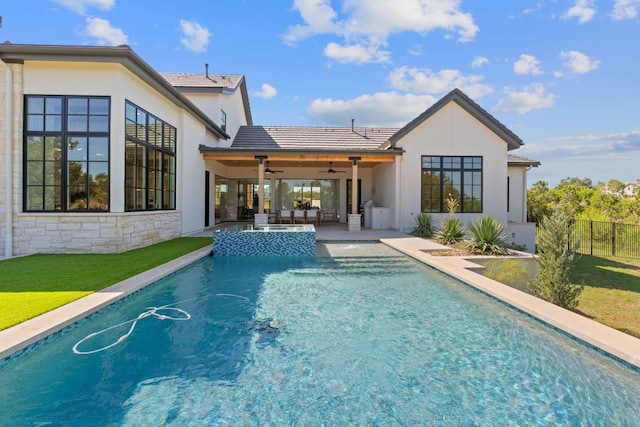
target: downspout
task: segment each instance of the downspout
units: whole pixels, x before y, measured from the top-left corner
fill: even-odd
[[[13,73],[10,67],[0,58],[0,63],[5,69],[5,75],[6,90],[5,99],[5,114],[6,118],[5,129],[5,169],[6,177],[5,181],[6,187],[5,191],[6,197],[5,240],[5,249],[4,254],[6,259],[13,257],[13,191],[12,184],[13,170],[12,147],[13,125],[12,115],[13,109]]]
[[[527,179],[528,173],[532,168],[532,166],[528,166],[525,170],[523,178],[523,214],[522,223],[525,224],[527,223]]]

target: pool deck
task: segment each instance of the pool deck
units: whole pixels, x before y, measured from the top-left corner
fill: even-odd
[[[466,283],[475,288],[512,306],[629,364],[640,368],[640,340],[592,320],[539,299],[476,273],[470,270],[479,266],[469,261],[469,257],[439,256],[429,255],[429,251],[447,248],[432,241],[412,236],[392,230],[379,230],[363,229],[359,232],[349,232],[345,224],[322,225],[317,228],[316,237],[318,241],[379,241],[399,251]],[[49,336],[108,305],[209,254],[212,249],[212,245],[201,249],[51,311],[0,332],[0,361],[21,350],[44,339]],[[213,232],[212,228],[194,235],[210,237]]]

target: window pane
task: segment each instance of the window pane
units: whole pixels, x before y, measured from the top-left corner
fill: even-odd
[[[26,174],[27,172],[26,181],[27,185],[42,185],[43,181],[43,163],[38,161],[31,162],[27,162],[27,169]]]
[[[70,185],[68,188],[68,210],[72,211],[79,210],[87,210],[88,204],[86,186],[74,185]]]
[[[91,98],[89,101],[89,113],[92,115],[103,115],[108,116],[109,112],[109,98]]]
[[[62,99],[57,97],[47,97],[45,100],[45,110],[46,114],[55,114],[60,115],[62,112]]]
[[[45,137],[45,160],[60,160],[62,153],[61,145],[61,141],[60,137]]]
[[[74,115],[86,115],[88,112],[88,98],[69,98],[67,102],[68,107],[67,108],[68,113]]]
[[[136,116],[137,118],[136,110],[135,106],[127,102],[125,108],[125,116],[127,121],[134,123],[136,122]]]
[[[68,185],[87,185],[87,177],[86,172],[87,164],[84,162],[67,162],[67,181]]]
[[[26,195],[26,209],[33,211],[39,211],[43,209],[43,191],[42,187],[38,186],[34,187],[29,185],[26,190],[27,194]]]
[[[44,190],[45,195],[44,206],[45,211],[62,211],[61,186],[47,186]]]
[[[89,139],[89,144],[88,151],[89,160],[96,161],[109,161],[109,146],[107,138],[94,137]]]
[[[44,129],[44,116],[42,115],[28,115],[27,120],[27,130],[30,131],[43,131]]]
[[[44,185],[61,185],[61,162],[58,161],[54,162],[44,162]]]
[[[109,132],[109,116],[89,116],[89,132]]]
[[[59,115],[49,115],[45,116],[45,130],[48,132],[60,132],[62,129],[62,117]]]
[[[33,160],[42,160],[44,157],[44,145],[43,147],[44,142],[42,137],[27,137],[27,148],[26,159],[30,161]]]
[[[30,114],[43,114],[44,112],[44,98],[42,97],[33,97],[29,96],[27,100],[27,112]]]
[[[67,129],[70,132],[86,132],[88,128],[87,121],[87,116],[68,116],[68,120]]]
[[[87,160],[88,155],[87,150],[87,138],[68,138],[67,146],[68,148],[67,153],[67,157],[68,161],[74,161],[79,160],[83,161]]]

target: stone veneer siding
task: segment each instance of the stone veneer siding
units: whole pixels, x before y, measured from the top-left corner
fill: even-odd
[[[116,253],[147,246],[181,236],[181,214],[176,211],[162,211],[158,212],[99,214],[84,214],[68,213],[63,215],[51,214],[18,214],[14,220],[14,256],[38,253],[57,254],[84,253]]]

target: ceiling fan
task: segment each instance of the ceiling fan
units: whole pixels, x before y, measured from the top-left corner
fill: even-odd
[[[318,172],[331,173],[329,174],[338,173],[344,173],[347,171],[337,170],[333,169],[332,164],[334,162],[329,162],[329,169],[327,170],[320,171]]]
[[[283,172],[283,170],[276,170],[270,169],[269,165],[269,161],[266,161],[265,169],[264,172],[268,174],[279,173]]]

